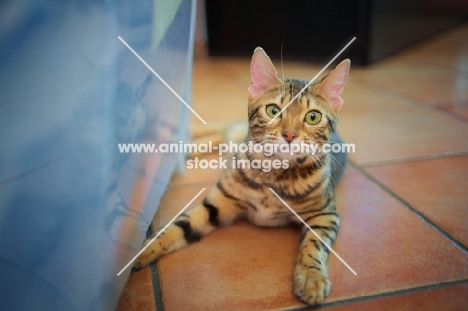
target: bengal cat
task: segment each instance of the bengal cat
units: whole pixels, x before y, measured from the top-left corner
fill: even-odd
[[[258,226],[281,226],[295,223],[302,226],[300,244],[293,276],[294,293],[303,301],[310,304],[320,304],[329,293],[331,284],[328,277],[327,264],[329,249],[309,230],[292,213],[269,189],[270,187],[301,216],[305,222],[329,245],[333,245],[341,222],[336,210],[334,188],[343,173],[346,162],[346,153],[327,153],[319,149],[317,153],[307,152],[283,153],[278,151],[270,156],[256,152],[237,152],[235,156],[237,160],[246,160],[263,159],[286,161],[288,165],[274,168],[267,172],[263,169],[243,167],[228,167],[206,197],[202,204],[183,214],[138,257],[135,263],[135,268],[140,268],[168,253],[184,247],[221,227],[230,225],[238,218],[245,218]],[[292,79],[281,79],[270,59],[260,47],[254,51],[251,63],[251,84],[248,89],[248,104],[249,130],[244,142],[251,142],[265,145],[267,143],[282,145],[287,144],[314,143],[322,146],[326,143],[342,143],[336,132],[336,125],[338,114],[343,103],[341,96],[350,68],[350,60],[344,60],[329,74],[319,82],[309,86],[281,113],[281,109],[306,85],[307,81]]]

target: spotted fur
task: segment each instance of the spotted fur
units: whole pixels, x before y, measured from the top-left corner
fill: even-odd
[[[246,167],[228,168],[200,205],[181,216],[136,259],[135,267],[142,267],[162,256],[198,240],[220,227],[230,225],[238,218],[245,218],[254,224],[261,226],[279,226],[293,224],[303,225],[293,280],[294,293],[303,301],[310,304],[320,304],[329,293],[330,285],[327,271],[328,249],[314,234],[307,229],[269,189],[270,187],[291,206],[302,218],[328,245],[332,245],[337,236],[340,223],[340,219],[336,211],[334,188],[344,169],[346,158],[344,154],[307,153],[289,154],[276,153],[268,157],[262,153],[235,153],[236,160],[287,160],[288,167],[266,171]],[[269,58],[261,48],[257,48],[252,59],[248,110],[249,130],[244,142],[284,144],[292,144],[301,142],[323,144],[329,142],[341,142],[335,131],[338,114],[342,104],[341,94],[348,74],[350,62],[346,60],[320,82],[311,85],[282,113],[270,124],[272,118],[267,111],[268,105],[274,104],[281,109],[306,85],[307,81],[280,78]],[[319,112],[323,118],[317,124],[311,125],[305,122],[305,114],[311,111]]]

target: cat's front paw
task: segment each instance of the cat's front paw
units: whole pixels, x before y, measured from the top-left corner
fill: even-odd
[[[133,268],[138,270],[139,269],[143,268],[159,258],[162,254],[160,245],[157,240],[153,241],[152,244],[150,239],[148,239],[144,241],[143,246],[144,247],[150,243],[150,244],[135,260],[133,266]]]
[[[312,269],[306,268],[301,266],[297,266],[294,272],[294,292],[302,301],[307,303],[311,305],[321,304],[325,298],[325,297],[329,295],[331,284],[330,280],[324,274],[319,271]]]

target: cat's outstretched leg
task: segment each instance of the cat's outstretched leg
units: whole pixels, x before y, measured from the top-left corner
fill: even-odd
[[[181,215],[155,240],[141,253],[134,263],[134,268],[141,268],[158,259],[162,256],[184,247],[191,243],[199,240],[204,236],[210,233],[221,226],[225,226],[231,224],[241,212],[238,206],[228,198],[227,198],[220,193],[218,186],[215,186],[208,197],[204,199],[203,203],[188,212]],[[145,246],[153,240],[151,238],[144,241],[143,245]]]
[[[313,305],[322,303],[325,297],[329,295],[331,283],[328,277],[327,262],[328,261],[329,249],[317,236],[304,226],[298,255],[294,273],[293,286],[294,284],[294,293],[303,301],[309,304]],[[324,211],[324,212],[309,216],[304,219],[311,228],[331,247],[337,235],[340,221],[337,213],[333,211]]]

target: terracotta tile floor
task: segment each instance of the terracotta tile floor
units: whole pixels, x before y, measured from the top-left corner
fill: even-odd
[[[468,310],[468,39],[468,25],[463,25],[369,67],[353,67],[344,95],[345,103],[338,128],[345,140],[354,143],[356,148],[344,177],[337,189],[338,208],[342,218],[342,226],[334,249],[358,274],[354,275],[332,254],[329,263],[332,291],[321,308],[329,310]],[[217,231],[189,247],[164,257],[156,265],[131,274],[117,310],[306,310],[307,306],[298,301],[292,293],[292,272],[298,240],[298,230],[293,228],[260,228],[241,221]],[[244,119],[246,115],[246,90],[249,83],[249,59],[201,59],[195,62],[193,77],[193,102],[195,110],[208,122],[225,122]],[[202,188],[209,188],[216,182],[221,170],[187,170],[186,174],[174,176],[162,200],[156,218],[157,225],[163,226]],[[309,79],[322,68],[318,64],[284,63],[285,76]],[[202,201],[200,196],[191,206]]]

